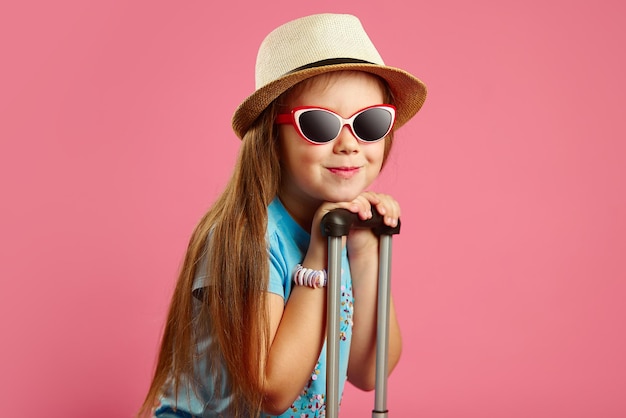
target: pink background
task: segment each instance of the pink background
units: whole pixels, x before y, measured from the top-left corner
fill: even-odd
[[[389,381],[389,409],[394,417],[626,417],[626,168],[624,8],[620,1],[361,1],[274,2],[150,1],[62,1],[4,1],[0,7],[0,212],[0,327],[0,407],[3,416],[40,417],[130,417],[140,404],[148,384],[169,298],[191,229],[222,188],[230,172],[239,143],[230,130],[230,117],[237,104],[253,90],[253,65],[260,40],[271,28],[298,16],[325,11],[350,12],[359,15],[387,63],[410,70],[427,83],[430,95],[421,113],[399,133],[397,147],[377,189],[394,194],[403,206],[403,231],[394,242],[393,287],[406,342],[401,363]],[[374,395],[347,388],[341,416],[370,416]]]

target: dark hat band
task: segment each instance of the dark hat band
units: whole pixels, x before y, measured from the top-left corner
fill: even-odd
[[[367,64],[378,65],[371,62],[363,60],[351,58],[332,58],[330,59],[326,59],[307,64],[292,70],[286,74],[290,74],[307,69],[340,64]]]

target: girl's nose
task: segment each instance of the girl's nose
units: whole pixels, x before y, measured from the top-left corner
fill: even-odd
[[[358,141],[351,131],[350,127],[346,125],[347,126],[343,126],[338,137],[334,142],[334,151],[338,153],[353,153],[358,151],[359,147]]]

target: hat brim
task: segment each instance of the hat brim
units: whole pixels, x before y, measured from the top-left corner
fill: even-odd
[[[375,64],[359,63],[344,63],[310,68],[287,74],[275,80],[260,88],[242,102],[236,110],[232,119],[232,129],[241,140],[252,124],[269,105],[278,97],[290,88],[302,81],[320,74],[337,71],[347,70],[362,71],[374,74],[385,80],[390,88],[397,108],[395,128],[399,128],[411,119],[421,108],[426,98],[427,90],[425,84],[416,77],[405,71],[397,68]]]

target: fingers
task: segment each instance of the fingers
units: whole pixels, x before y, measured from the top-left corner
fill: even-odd
[[[360,219],[365,220],[372,218],[372,205],[378,202],[375,198],[375,196],[370,196],[364,193],[364,194],[359,195],[356,199],[351,202],[351,206],[350,210],[355,213],[357,213]]]
[[[371,219],[373,215],[372,211],[374,207],[379,214],[383,216],[383,222],[387,225],[393,227],[397,226],[400,215],[400,205],[392,196],[369,191],[367,191],[360,194],[357,198],[350,202],[335,202],[333,203],[327,202],[321,205],[318,209],[318,221],[326,213],[331,210],[337,208],[343,208],[357,214],[361,220]]]
[[[361,194],[358,199],[365,199],[369,207],[369,215],[365,219],[369,219],[371,216],[371,207],[374,207],[383,218],[384,223],[389,226],[393,227],[397,226],[401,213],[399,204],[392,196],[369,191]]]

